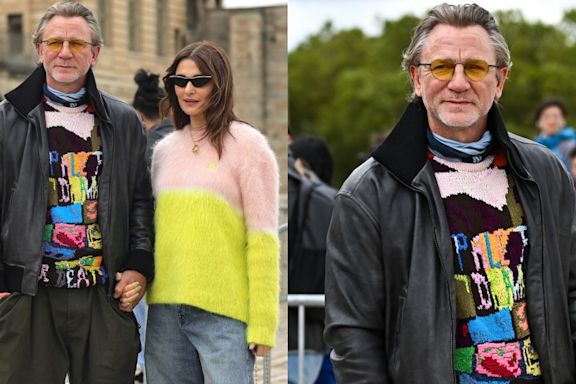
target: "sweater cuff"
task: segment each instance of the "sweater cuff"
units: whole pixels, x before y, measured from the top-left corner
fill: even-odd
[[[152,282],[154,278],[154,262],[153,255],[150,251],[136,249],[129,252],[128,256],[122,266],[120,272],[128,270],[134,270],[142,274],[146,279],[148,283]]]
[[[252,326],[248,325],[247,330],[247,343],[252,344],[263,345],[271,348],[275,347],[276,343],[276,330],[273,328],[264,327],[260,326]]]

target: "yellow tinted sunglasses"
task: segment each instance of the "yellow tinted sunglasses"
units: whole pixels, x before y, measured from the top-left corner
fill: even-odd
[[[77,53],[81,51],[88,45],[93,46],[98,45],[81,39],[71,39],[51,38],[40,41],[41,43],[45,43],[50,50],[54,52],[59,52],[63,49],[64,42],[68,42],[68,46],[71,51]]]
[[[433,61],[430,63],[420,63],[416,66],[429,66],[432,74],[437,80],[450,80],[453,76],[457,65],[462,64],[464,68],[464,73],[469,80],[476,81],[482,80],[488,73],[491,67],[500,68],[500,66],[488,64],[486,61],[477,59],[468,60],[464,62],[455,62],[449,59],[438,59]]]

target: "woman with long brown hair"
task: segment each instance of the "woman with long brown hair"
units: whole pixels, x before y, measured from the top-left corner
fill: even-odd
[[[156,277],[148,293],[149,310],[146,345],[147,380],[155,384],[178,383],[253,383],[254,355],[265,355],[274,344],[278,313],[278,265],[279,243],[277,235],[278,171],[275,158],[264,136],[254,128],[238,119],[233,111],[233,84],[230,64],[223,50],[213,43],[204,41],[191,44],[178,53],[163,79],[167,95],[162,104],[163,110],[172,109],[175,130],[155,146],[152,163],[152,177],[156,203]]]

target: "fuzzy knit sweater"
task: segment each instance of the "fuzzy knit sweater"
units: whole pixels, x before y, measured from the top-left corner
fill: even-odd
[[[529,237],[520,200],[513,182],[507,171],[506,155],[498,151],[496,156],[490,156],[477,164],[450,161],[431,155],[431,162],[443,201],[453,243],[457,310],[455,368],[459,384],[482,383],[516,384],[525,383],[541,383],[541,373],[538,354],[531,340],[529,322],[526,306],[524,271],[529,243]]]
[[[207,137],[198,142],[199,136],[188,127],[171,133],[159,142],[154,148],[151,171],[156,204],[155,222],[156,228],[155,259],[156,277],[148,293],[148,304],[186,304],[217,314],[239,320],[247,324],[247,342],[274,347],[278,315],[279,267],[279,242],[277,232],[279,175],[275,157],[263,135],[251,126],[235,121],[230,127],[230,134],[226,135],[221,159]],[[199,151],[193,154],[194,141],[199,145]]]

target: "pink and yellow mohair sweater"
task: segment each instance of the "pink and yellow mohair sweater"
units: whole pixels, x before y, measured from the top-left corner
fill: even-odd
[[[156,202],[155,224],[156,228],[155,260],[156,277],[148,293],[148,304],[187,304],[221,315],[239,320],[247,324],[247,342],[274,347],[278,315],[279,270],[279,242],[277,232],[279,175],[275,157],[263,135],[251,126],[238,122],[233,122],[225,139],[221,159],[207,138],[198,143],[200,148],[197,154],[192,153],[193,141],[189,127],[173,132],[160,141],[155,147],[152,162],[152,179]]]

